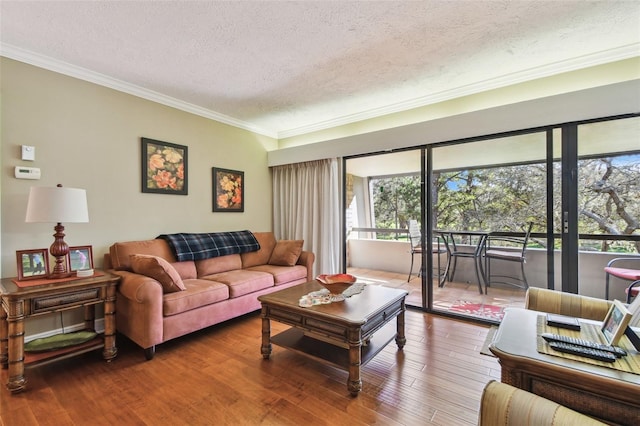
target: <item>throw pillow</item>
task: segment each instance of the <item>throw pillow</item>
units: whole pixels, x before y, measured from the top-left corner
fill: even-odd
[[[286,266],[294,266],[298,260],[302,251],[303,240],[281,240],[276,243],[268,263],[271,265]]]
[[[174,267],[163,258],[151,255],[132,254],[130,257],[131,266],[134,272],[140,274],[150,277],[158,281],[162,285],[164,293],[168,293],[187,290],[180,276]]]

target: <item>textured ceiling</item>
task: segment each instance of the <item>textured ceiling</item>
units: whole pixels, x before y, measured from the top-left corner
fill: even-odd
[[[276,137],[284,137],[408,108],[547,75],[640,55],[640,2],[634,1],[287,1],[66,1],[4,1],[0,1],[1,52],[4,56],[99,81],[116,82],[104,84],[171,104],[191,106],[202,114]]]

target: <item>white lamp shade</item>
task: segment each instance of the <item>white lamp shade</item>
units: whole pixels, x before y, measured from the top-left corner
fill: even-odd
[[[31,187],[29,195],[25,222],[67,223],[82,223],[89,222],[86,194],[86,190],[82,189],[62,187]]]

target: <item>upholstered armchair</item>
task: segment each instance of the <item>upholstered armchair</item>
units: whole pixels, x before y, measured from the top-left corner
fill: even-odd
[[[538,311],[582,318],[600,321],[604,320],[607,313],[612,302],[586,296],[534,287],[530,287],[527,291],[525,301],[525,308]]]
[[[602,299],[581,295],[534,287],[530,287],[527,291],[525,301],[525,308],[542,312],[552,313],[581,318],[599,321],[603,321],[610,307],[613,302]],[[636,327],[640,327],[640,315],[635,315],[632,319],[630,325]]]
[[[504,383],[491,381],[485,386],[482,396],[478,422],[478,426],[538,426],[571,425],[589,426],[605,424],[554,402]]]

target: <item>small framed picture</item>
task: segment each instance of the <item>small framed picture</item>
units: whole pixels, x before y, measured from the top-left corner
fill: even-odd
[[[618,300],[614,300],[602,324],[601,330],[608,344],[615,346],[621,337],[623,335],[631,318],[631,314],[625,306]]]
[[[42,249],[24,250],[16,251],[17,263],[18,280],[25,280],[46,278],[49,273],[49,254],[48,249],[44,248]]]
[[[244,172],[213,167],[212,169],[213,203],[213,212],[244,212],[244,203],[245,199],[244,188]]]
[[[68,270],[71,272],[75,271],[93,269],[93,265],[92,246],[76,246],[74,247],[69,247],[68,260]]]

